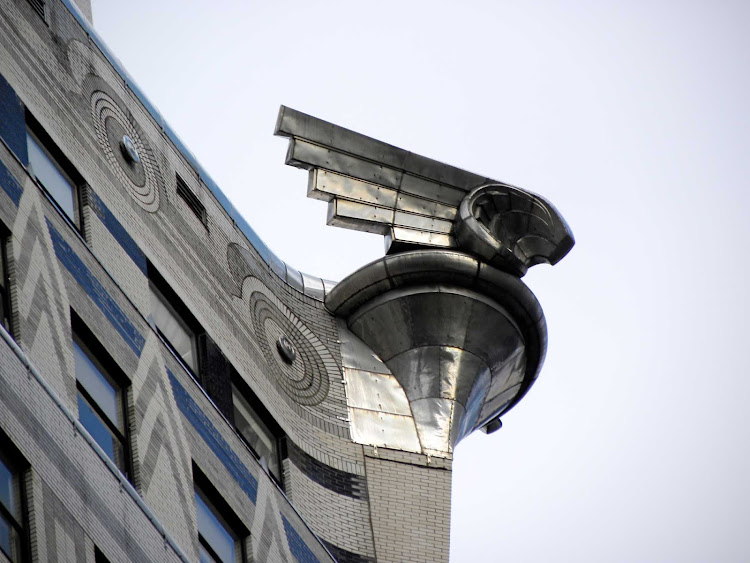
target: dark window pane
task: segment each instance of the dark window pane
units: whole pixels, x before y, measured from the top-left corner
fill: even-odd
[[[4,517],[0,516],[0,548],[4,553],[9,555],[11,550],[11,527]]]
[[[192,371],[197,375],[198,371],[195,334],[158,290],[152,284],[151,289],[151,309],[154,322],[159,330]]]
[[[122,446],[107,426],[102,420],[94,411],[79,391],[78,398],[79,420],[84,427],[105,452],[115,463],[120,469],[124,471],[124,458]]]
[[[265,460],[270,471],[276,478],[280,480],[277,445],[277,439],[257,414],[237,388],[233,384],[234,421],[239,432],[259,457]]]
[[[10,522],[0,514],[0,549],[12,562],[21,561],[22,547],[21,538]]]
[[[27,140],[29,163],[33,174],[68,216],[71,220],[76,221],[75,214],[75,186],[59,168],[55,162],[41,146],[31,133],[27,133]]]
[[[22,549],[22,543],[20,534],[21,508],[21,503],[18,480],[18,475],[12,471],[10,466],[0,456],[0,504],[2,508],[0,512],[0,550],[12,561],[20,561]]]
[[[103,412],[116,427],[122,429],[118,393],[112,384],[99,368],[74,340],[74,353],[77,379]]]
[[[216,559],[211,555],[203,545],[199,545],[199,559],[200,563],[218,563]]]
[[[203,499],[197,490],[195,496],[198,532],[200,536],[212,549],[223,563],[233,563],[235,560],[235,539]],[[213,561],[212,557],[206,561]],[[200,559],[203,561],[203,554]]]
[[[0,516],[0,548],[6,555],[10,555],[11,549],[11,540],[12,528],[8,522],[6,521],[4,517]]]
[[[0,459],[0,501],[11,514],[17,515],[16,504],[15,480],[13,474],[8,466]]]

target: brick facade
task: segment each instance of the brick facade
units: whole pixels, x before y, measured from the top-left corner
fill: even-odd
[[[361,446],[351,440],[337,321],[319,300],[280,277],[263,244],[248,238],[227,210],[227,206],[160,119],[126,81],[69,8],[68,0],[47,1],[44,21],[27,0],[0,0],[0,221],[10,234],[7,246],[13,338],[0,340],[0,432],[19,449],[26,464],[26,540],[31,561],[94,561],[95,546],[111,561],[197,561],[198,553],[193,475],[196,466],[247,530],[248,561],[443,561],[449,556],[450,460]],[[85,325],[125,377],[127,447],[133,460],[128,482],[80,424],[71,320],[73,314]],[[149,263],[156,269],[203,329],[202,355],[210,358],[210,373],[190,373],[155,327],[150,302]],[[68,219],[34,179],[26,152],[26,115],[32,115],[86,182],[79,187],[79,228]],[[232,424],[228,365],[241,377],[283,432],[282,486],[272,479]],[[133,138],[142,157],[140,167],[130,167],[112,139],[125,134]],[[175,191],[177,174],[206,210],[205,225]],[[279,357],[275,342],[282,333],[293,342],[299,358],[290,366]]]

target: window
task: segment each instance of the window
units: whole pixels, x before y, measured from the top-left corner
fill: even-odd
[[[275,479],[280,486],[282,484],[281,461],[279,444],[283,433],[278,425],[246,385],[240,379],[239,375],[235,373],[232,389],[233,413],[234,423],[240,435]]]
[[[110,563],[109,561],[104,555],[100,549],[96,546],[95,545],[94,552],[95,552],[94,557],[94,562],[97,563]]]
[[[13,334],[11,324],[12,320],[10,296],[10,281],[7,257],[9,236],[0,224],[0,322],[9,333]]]
[[[194,465],[193,469],[195,480],[194,488],[199,546],[199,559],[201,563],[235,563],[239,561],[245,562],[245,541],[248,533],[231,509],[211,485],[208,479]]]
[[[42,20],[46,21],[45,2],[44,0],[29,0],[29,2],[38,15],[42,18]]]
[[[77,172],[33,117],[27,112],[26,116],[27,126],[27,145],[30,171],[36,179],[64,213],[76,226],[80,227],[78,187],[83,184],[83,180]]]
[[[126,409],[125,392],[114,376],[121,381],[125,378],[119,371],[117,366],[78,318],[74,316],[73,340],[78,396],[79,421],[104,451],[125,475],[129,475],[129,451],[127,437]]]
[[[207,217],[205,208],[198,198],[198,196],[192,192],[183,179],[176,173],[176,192],[183,200],[205,227],[207,224]]]
[[[148,269],[151,293],[151,310],[154,323],[161,334],[184,363],[195,375],[199,375],[199,358],[197,346],[197,335],[203,332],[200,326],[185,306],[153,266],[149,262]]]
[[[0,552],[13,562],[17,563],[26,559],[25,506],[22,465],[18,461],[21,455],[5,440],[0,440]]]

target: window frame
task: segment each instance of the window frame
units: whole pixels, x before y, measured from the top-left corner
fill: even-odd
[[[267,428],[275,445],[275,459],[278,470],[278,475],[274,473],[268,465],[268,474],[279,487],[284,491],[283,468],[283,460],[286,456],[285,445],[286,434],[278,423],[250,387],[232,365],[231,370],[232,410],[232,423],[239,436],[260,463],[262,458],[237,425],[237,409],[235,405],[235,392],[243,398],[263,426]]]
[[[183,366],[198,382],[202,384],[201,372],[204,361],[200,352],[199,336],[206,332],[184,303],[149,260],[147,267],[150,294],[158,299],[186,331],[190,333],[192,350],[195,360],[195,369],[190,365],[158,326],[151,310],[152,325]]]
[[[248,561],[247,550],[250,533],[231,507],[212,484],[210,479],[202,472],[194,461],[192,465],[193,473],[194,497],[199,497],[216,519],[234,540],[235,554],[235,560],[244,563]],[[222,561],[214,549],[202,535],[198,525],[197,514],[198,508],[196,504],[196,532],[198,536],[198,543],[208,551],[210,556],[218,562]]]
[[[198,194],[192,191],[185,180],[181,177],[179,173],[175,173],[175,180],[176,192],[195,216],[203,225],[208,230],[207,212],[205,207],[199,198]]]
[[[131,442],[130,417],[128,395],[131,384],[119,366],[77,314],[71,308],[71,341],[73,345],[78,347],[115,391],[117,396],[117,406],[122,422],[122,429],[118,428],[97,402],[85,388],[79,378],[76,366],[76,391],[105,427],[121,446],[123,454],[122,466],[114,459],[110,458],[128,480],[132,482],[134,474]]]
[[[19,505],[21,521],[0,501],[0,518],[8,523],[18,534],[20,543],[20,556],[14,559],[0,547],[0,553],[13,563],[22,563],[31,560],[30,554],[29,535],[28,502],[27,485],[26,480],[30,466],[16,446],[7,438],[4,433],[0,432],[0,461],[9,471],[15,479]]]
[[[11,235],[10,231],[0,222],[0,322],[9,334],[14,337],[13,307],[11,300],[11,282],[8,257],[8,251],[10,243]]]
[[[62,206],[37,176],[33,169],[30,154],[28,169],[29,173],[61,214],[79,233],[83,233],[82,193],[87,185],[84,179],[75,167],[44,129],[37,119],[26,108],[25,115],[27,139],[30,135],[50,162],[70,185],[73,192],[73,217],[69,216]]]

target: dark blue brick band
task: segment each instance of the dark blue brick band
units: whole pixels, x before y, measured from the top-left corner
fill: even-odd
[[[314,554],[302,539],[298,533],[287,519],[281,514],[286,535],[289,547],[292,554],[298,563],[320,563],[319,559]]]
[[[172,372],[167,370],[176,403],[179,409],[220,461],[246,494],[252,503],[256,503],[258,484],[257,480],[249,471],[229,445],[220,434],[201,409],[190,396],[186,390],[177,380]]]
[[[145,343],[145,339],[118,305],[79,257],[70,247],[57,230],[53,226],[47,219],[47,224],[56,254],[59,260],[102,312],[137,356],[140,356]]]
[[[13,89],[1,74],[0,77],[0,137],[16,155],[21,162],[28,167],[28,157],[26,135],[25,111],[23,105]]]
[[[329,551],[334,557],[338,563],[375,563],[375,559],[373,558],[349,551],[334,545],[329,542],[322,540]]]
[[[306,476],[320,485],[334,492],[357,499],[366,499],[368,495],[366,481],[364,477],[339,470],[323,463],[308,455],[288,439],[287,444],[289,457],[296,467],[302,471]]]
[[[93,190],[89,188],[89,204],[94,212],[110,233],[144,275],[147,275],[147,259],[136,243],[118,220],[114,216],[105,204]]]
[[[16,206],[18,206],[23,190],[19,183],[1,161],[0,164],[0,185]]]

